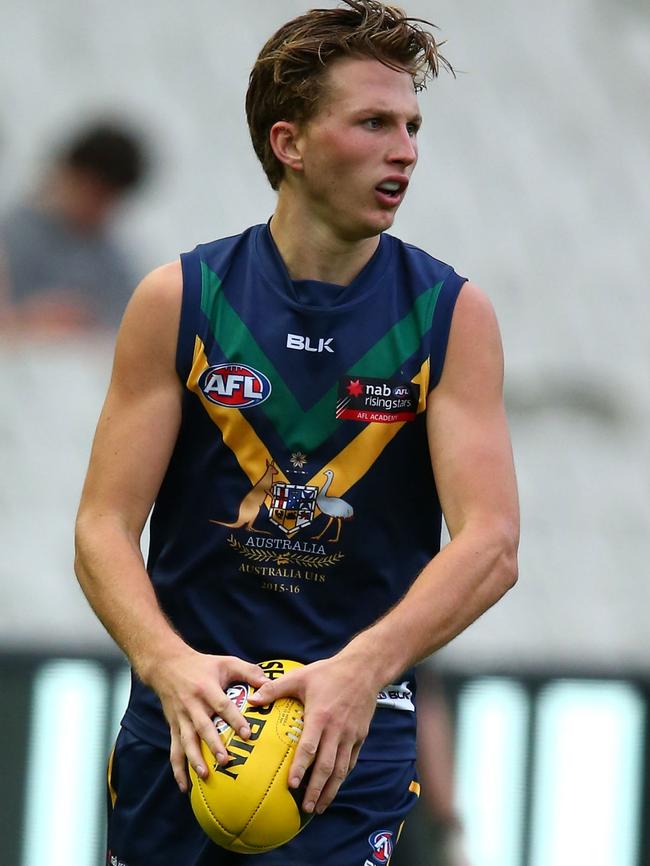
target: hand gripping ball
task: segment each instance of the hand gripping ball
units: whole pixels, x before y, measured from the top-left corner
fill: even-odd
[[[204,832],[217,844],[231,851],[242,853],[261,853],[283,845],[295,836],[312,817],[299,808],[305,792],[302,785],[297,791],[288,787],[288,774],[303,727],[303,705],[299,700],[289,697],[279,699],[268,706],[258,707],[250,706],[248,699],[255,691],[249,684],[235,683],[228,688],[227,693],[247,720],[251,730],[250,740],[243,740],[221,717],[215,717],[214,722],[230,756],[229,764],[219,765],[205,743],[201,741],[201,748],[209,773],[207,779],[201,779],[190,766],[191,789],[190,796],[193,811]],[[289,670],[303,666],[297,662],[286,660],[271,660],[260,664],[268,678],[275,679]]]

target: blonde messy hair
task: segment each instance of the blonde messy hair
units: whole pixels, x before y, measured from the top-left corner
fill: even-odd
[[[247,119],[254,148],[272,187],[277,190],[283,177],[284,167],[274,154],[269,137],[272,126],[279,121],[306,122],[316,113],[323,90],[327,65],[337,58],[348,56],[372,57],[390,68],[411,73],[416,91],[425,87],[428,80],[437,76],[442,66],[453,74],[453,67],[439,51],[441,43],[420,25],[436,26],[422,19],[408,17],[402,9],[373,0],[343,0],[345,6],[332,9],[314,9],[286,23],[264,45],[251,72],[246,100]]]

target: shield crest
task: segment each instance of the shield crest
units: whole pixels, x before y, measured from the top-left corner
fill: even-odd
[[[269,513],[269,520],[281,529],[287,536],[291,537],[302,528],[310,525],[314,517],[316,497],[319,491],[319,487],[305,485],[290,484],[280,482],[273,484],[271,492],[272,501]]]

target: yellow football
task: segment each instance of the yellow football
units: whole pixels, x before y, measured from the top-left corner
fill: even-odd
[[[251,738],[244,740],[222,719],[215,717],[214,722],[230,756],[229,764],[219,765],[205,743],[200,744],[209,772],[208,779],[201,779],[190,766],[191,785],[190,798],[193,811],[204,832],[217,844],[231,851],[242,853],[261,853],[285,844],[303,828],[312,816],[303,812],[300,807],[305,790],[288,788],[288,774],[303,727],[303,704],[295,698],[282,698],[267,706],[255,707],[248,703],[255,689],[247,684],[235,683],[228,688],[227,693],[247,720],[251,730]],[[292,669],[303,666],[298,662],[286,660],[271,660],[259,664],[270,679],[275,679]]]

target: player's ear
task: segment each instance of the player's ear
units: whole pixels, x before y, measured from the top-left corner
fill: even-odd
[[[295,171],[303,171],[303,163],[300,145],[300,131],[297,124],[289,121],[278,121],[272,127],[269,134],[271,146],[277,159],[283,164]]]

